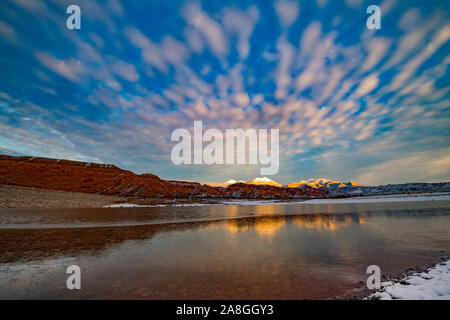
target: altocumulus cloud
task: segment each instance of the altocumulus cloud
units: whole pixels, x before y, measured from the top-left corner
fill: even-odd
[[[41,1],[5,0],[0,5],[0,128],[0,149],[2,153],[44,156],[113,163],[138,172],[153,172],[165,178],[192,179],[203,181],[252,178],[259,171],[257,166],[175,166],[170,163],[171,133],[175,128],[191,128],[194,120],[203,120],[205,128],[280,128],[280,171],[274,178],[284,183],[317,176],[339,179],[354,179],[366,184],[415,181],[442,181],[450,179],[448,162],[449,138],[449,70],[450,8],[441,1],[400,1],[384,0],[380,5],[382,12],[382,30],[369,30],[365,27],[366,9],[370,1],[356,0],[334,1],[178,1],[174,0],[141,2],[119,1],[78,1],[82,11],[82,30],[70,31],[65,28],[65,9],[70,1]]]

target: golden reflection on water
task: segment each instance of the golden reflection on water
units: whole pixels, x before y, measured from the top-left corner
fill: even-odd
[[[375,262],[381,266],[384,273],[395,276],[408,268],[423,265],[449,248],[449,213],[448,209],[425,214],[407,209],[387,213],[379,211],[379,207],[371,204],[356,213],[351,206],[340,207],[337,213],[327,213],[328,206],[310,207],[308,214],[293,206],[233,206],[192,208],[160,209],[149,212],[144,210],[112,210],[111,214],[124,212],[116,221],[123,220],[127,211],[133,214],[136,222],[145,217],[148,221],[166,219],[166,223],[124,226],[101,226],[77,228],[0,229],[0,298],[58,298],[215,299],[320,299],[353,294],[366,280],[366,266]],[[65,287],[67,261],[73,261],[85,270],[84,289],[77,292],[69,292]],[[97,211],[100,216],[88,216],[94,222],[106,220],[105,210]],[[199,221],[170,223],[173,219],[192,218],[197,213]],[[377,209],[373,215],[367,208]],[[77,215],[65,219],[71,222]],[[169,214],[178,214],[175,218]],[[365,223],[365,228],[358,227]]]
[[[239,232],[245,232],[251,230],[255,231],[260,236],[263,238],[270,239],[274,237],[280,229],[284,227],[288,220],[294,226],[301,228],[305,228],[309,230],[335,231],[340,228],[352,224],[364,224],[366,219],[356,214],[341,214],[337,215],[329,214],[274,216],[267,216],[267,212],[262,215],[249,218],[228,220],[219,226],[217,225],[212,225],[208,227],[222,227],[229,233],[233,235]]]
[[[256,209],[255,212],[256,215],[264,215],[268,214],[272,212],[276,212],[279,207],[279,205],[272,205],[268,204],[266,205],[257,205],[255,209]]]
[[[338,218],[332,215],[309,215],[305,216],[296,216],[292,217],[293,224],[300,227],[310,229],[323,230],[334,231],[341,227],[348,225],[354,222],[354,218],[350,215],[339,216],[339,220]]]
[[[258,218],[236,219],[230,220],[225,222],[222,226],[228,232],[233,235],[239,232],[245,232],[253,229],[256,233],[262,237],[270,238],[274,236],[279,229],[283,227],[286,223],[286,217],[256,217]]]
[[[259,220],[255,222],[254,228],[257,233],[261,236],[270,238],[274,236],[278,230],[284,226],[286,222],[284,217],[280,218],[276,217],[278,218],[268,218]]]

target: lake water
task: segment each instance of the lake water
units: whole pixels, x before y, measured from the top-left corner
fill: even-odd
[[[366,267],[374,264],[379,266],[383,275],[399,276],[409,268],[421,267],[450,253],[450,200],[382,202],[276,204],[240,205],[215,205],[199,207],[168,207],[77,209],[0,209],[0,298],[87,299],[117,299],[121,298],[144,299],[315,299],[346,298],[365,295]],[[73,263],[81,267],[81,290],[67,290],[65,269]]]

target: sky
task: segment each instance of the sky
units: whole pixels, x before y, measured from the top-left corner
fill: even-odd
[[[170,156],[172,148],[171,133],[178,128],[192,129],[194,120],[202,120],[205,129],[263,128],[280,130],[280,171],[270,178],[285,184],[305,179],[322,177],[342,181],[353,180],[366,185],[393,183],[450,181],[450,41],[450,1],[386,0],[380,1],[344,0],[272,1],[257,0],[155,1],[81,1],[1,0],[0,7],[0,154],[37,156],[113,164],[138,173],[153,173],[163,178],[199,181],[249,180],[260,174],[260,165],[173,165]],[[81,30],[68,30],[66,7],[76,3],[81,9]],[[378,5],[381,10],[381,29],[367,29],[368,5]]]

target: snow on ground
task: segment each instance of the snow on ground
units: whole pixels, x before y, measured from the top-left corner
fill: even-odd
[[[386,282],[382,282],[380,290],[369,297],[371,298],[385,300],[397,299],[418,300],[450,300],[450,260],[445,262],[439,263],[425,272],[415,273],[406,277],[399,282],[395,282],[390,281]]]
[[[371,196],[347,198],[331,199],[322,199],[302,200],[290,201],[268,200],[236,200],[222,201],[215,203],[197,203],[167,204],[145,205],[141,205],[129,203],[112,204],[104,207],[114,208],[121,207],[156,207],[177,206],[177,207],[220,205],[288,205],[311,204],[349,203],[371,203],[394,202],[425,201],[437,201],[450,200],[450,193],[424,193],[422,194],[407,194],[378,196]]]

